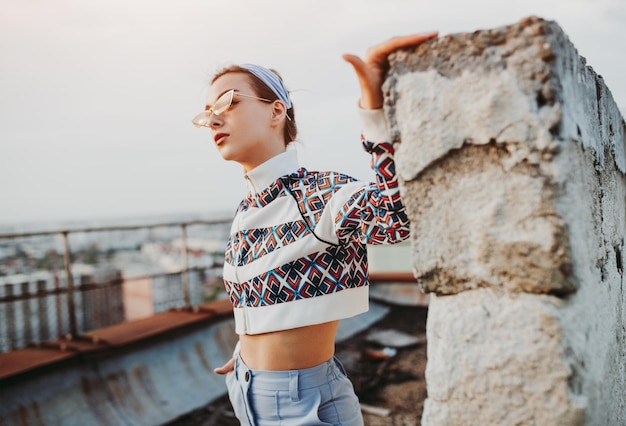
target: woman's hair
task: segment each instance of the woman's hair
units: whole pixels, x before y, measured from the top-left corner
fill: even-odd
[[[245,73],[248,77],[251,85],[257,96],[274,101],[279,99],[278,95],[260,79],[246,69],[236,65],[232,65],[222,69],[216,73],[211,81],[211,85],[220,77],[229,73]],[[295,112],[292,101],[292,107],[287,110],[286,113],[288,117],[285,121],[285,125],[283,131],[283,135],[285,146],[296,139],[297,135],[297,128],[295,120]],[[282,80],[282,78],[278,72],[272,69],[269,69],[273,72]]]

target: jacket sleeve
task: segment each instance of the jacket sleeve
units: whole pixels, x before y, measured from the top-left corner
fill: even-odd
[[[365,150],[371,154],[372,158],[371,166],[375,174],[375,181],[370,183],[363,183],[360,187],[356,187],[354,191],[344,204],[335,217],[335,230],[339,240],[356,239],[363,243],[370,244],[392,244],[405,240],[409,235],[409,221],[400,194],[399,186],[395,168],[393,143],[389,142],[390,137],[382,110],[367,111],[361,109],[360,114],[363,121],[362,143]]]

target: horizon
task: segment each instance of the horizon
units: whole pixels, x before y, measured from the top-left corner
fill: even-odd
[[[54,218],[32,219],[22,221],[8,222],[0,222],[0,236],[19,230],[21,232],[50,231],[86,227],[87,224],[90,227],[106,226],[143,225],[148,226],[152,224],[162,224],[185,222],[191,222],[197,220],[230,220],[234,214],[234,210],[231,212],[216,209],[216,210],[205,212],[194,212],[190,211],[186,212],[161,212],[152,214],[146,213],[142,213],[122,215],[67,218]]]

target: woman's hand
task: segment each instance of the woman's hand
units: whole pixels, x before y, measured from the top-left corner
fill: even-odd
[[[228,362],[221,367],[215,368],[214,371],[217,374],[221,374],[221,375],[229,373],[233,371],[234,371],[235,359],[231,358]]]
[[[437,32],[395,37],[367,49],[363,60],[357,56],[349,54],[345,54],[341,57],[353,66],[358,78],[361,89],[361,98],[359,103],[362,109],[377,109],[382,107],[383,103],[382,86],[384,77],[389,67],[388,58],[389,54],[398,49],[416,45],[426,41],[437,37]]]

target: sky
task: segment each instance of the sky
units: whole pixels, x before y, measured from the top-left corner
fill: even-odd
[[[207,129],[195,129],[189,120],[203,108],[211,76],[222,66],[250,62],[278,69],[292,94],[299,130],[297,149],[302,164],[312,170],[338,170],[362,179],[371,179],[369,156],[360,147],[360,126],[356,111],[359,89],[352,68],[340,58],[343,53],[362,55],[368,47],[394,36],[437,30],[442,35],[504,26],[532,15],[556,21],[598,74],[602,75],[623,114],[626,110],[626,0],[532,0],[509,2],[498,0],[441,0],[437,1],[407,0],[221,0],[109,0],[100,2],[80,0],[0,0],[0,224],[150,217],[183,214],[205,217],[231,215],[246,191],[240,165],[221,160]]]

